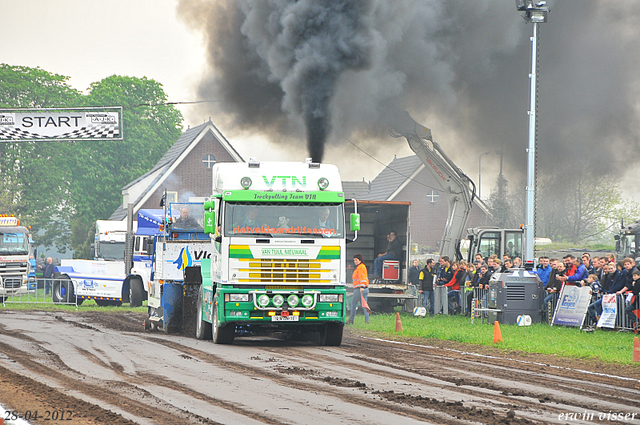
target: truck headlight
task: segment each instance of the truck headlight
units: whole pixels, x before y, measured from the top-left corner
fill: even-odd
[[[308,294],[302,297],[302,305],[307,308],[311,307],[313,305],[314,301],[313,296]]]
[[[268,306],[269,302],[270,301],[268,296],[265,294],[263,294],[258,297],[257,302],[259,306],[264,308],[264,307]]]
[[[287,298],[287,302],[290,307],[296,307],[300,301],[300,299],[296,294],[292,294]]]
[[[281,307],[284,303],[284,298],[282,295],[278,294],[273,297],[272,301],[275,307]]]

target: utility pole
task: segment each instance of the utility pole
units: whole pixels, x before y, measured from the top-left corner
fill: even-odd
[[[542,0],[538,1],[534,0],[516,0],[516,6],[519,11],[524,11],[523,18],[528,22],[533,23],[533,36],[530,38],[531,42],[531,70],[529,75],[530,79],[529,129],[527,173],[526,200],[526,223],[524,229],[524,258],[527,260],[534,260],[535,220],[535,156],[536,136],[537,74],[537,40],[539,23],[546,22],[549,9],[546,5],[546,1]]]

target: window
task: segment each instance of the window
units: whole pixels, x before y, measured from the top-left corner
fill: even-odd
[[[176,191],[167,191],[166,194],[166,199],[165,201],[166,205],[178,202],[178,192]]]
[[[508,254],[512,259],[516,257],[522,257],[522,240],[523,232],[505,232],[505,239],[506,247],[505,254]]]
[[[438,200],[439,196],[437,191],[433,190],[430,190],[427,194],[426,196],[428,200],[430,203],[434,203]]]
[[[481,234],[479,243],[478,244],[478,252],[485,258],[495,254],[500,256],[500,242],[501,236],[499,232],[486,232]]]
[[[216,161],[214,156],[210,154],[206,154],[208,155],[205,155],[202,161],[206,168],[212,168]]]

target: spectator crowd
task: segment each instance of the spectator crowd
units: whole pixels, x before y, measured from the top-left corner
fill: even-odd
[[[635,260],[630,257],[618,262],[613,254],[600,257],[584,253],[579,257],[569,254],[560,259],[556,258],[540,257],[535,271],[544,285],[545,296],[541,307],[548,321],[552,320],[558,296],[565,285],[588,287],[592,298],[588,310],[584,326],[594,329],[602,314],[602,295],[611,294],[616,296],[617,308],[616,327],[638,330],[637,311],[640,307],[640,269],[636,267]],[[432,259],[427,259],[425,265],[420,269],[418,261],[414,260],[408,274],[410,285],[415,285],[419,296],[421,306],[425,308],[430,316],[437,314],[471,314],[473,301],[483,297],[478,292],[488,289],[491,276],[497,272],[505,272],[510,269],[522,267],[522,260],[518,257],[512,258],[506,254],[502,259],[494,255],[484,259],[481,254],[477,254],[472,264],[462,261],[453,261],[447,256],[440,257],[437,263]]]

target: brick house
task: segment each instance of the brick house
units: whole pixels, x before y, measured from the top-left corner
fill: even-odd
[[[400,201],[411,202],[410,212],[411,242],[416,243],[433,251],[437,249],[444,232],[444,228],[449,214],[447,201],[440,186],[436,180],[417,156],[413,155],[401,158],[396,158],[377,176],[369,183],[362,181],[353,181],[343,182],[343,188],[346,199],[353,198],[360,200],[393,201]],[[466,227],[488,226],[492,224],[492,217],[485,204],[475,197]]]
[[[167,203],[174,202],[186,202],[191,197],[205,197],[211,195],[212,187],[212,165],[217,162],[245,162],[240,155],[212,122],[208,122],[186,130],[182,135],[156,164],[151,170],[125,186],[121,190],[124,204],[111,215],[110,220],[126,220],[127,210],[127,204],[132,203],[135,218],[139,209],[158,208],[163,194],[166,190],[167,196]]]

